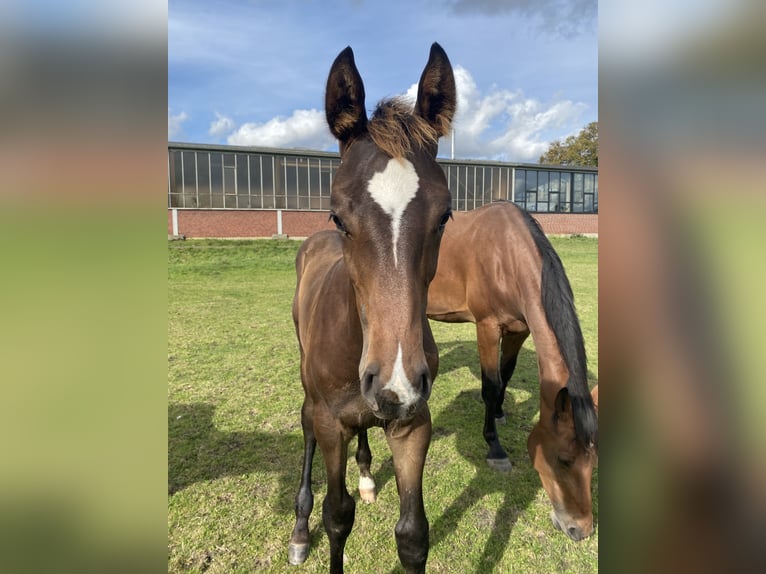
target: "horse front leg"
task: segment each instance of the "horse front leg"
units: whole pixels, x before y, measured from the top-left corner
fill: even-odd
[[[370,470],[372,458],[368,440],[367,429],[361,429],[358,434],[358,446],[355,458],[359,468],[360,475],[358,488],[361,500],[366,503],[373,503],[376,499],[376,486]]]
[[[502,411],[502,404],[504,389],[500,376],[498,360],[500,333],[497,325],[486,323],[477,323],[477,335],[482,377],[482,398],[485,405],[485,416],[483,434],[489,448],[486,458],[487,464],[492,468],[502,471],[510,471],[512,466],[507,454],[501,445],[498,436],[496,414]]]
[[[327,493],[323,503],[322,519],[330,544],[330,573],[335,574],[343,574],[343,555],[346,541],[352,529],[355,517],[355,502],[346,489],[346,464],[348,452],[348,443],[353,433],[345,428],[328,413],[315,418],[315,434],[325,461],[327,476]]]
[[[392,452],[398,492],[400,499],[400,517],[395,527],[398,555],[405,570],[408,574],[424,572],[429,549],[429,526],[425,513],[422,492],[423,469],[431,437],[431,416],[426,405],[411,422],[402,423],[395,421],[386,425],[386,437]]]
[[[295,498],[295,508],[296,522],[288,546],[288,560],[290,564],[297,565],[302,564],[308,556],[310,542],[308,525],[309,517],[313,509],[314,498],[311,488],[312,467],[316,444],[316,440],[313,428],[313,407],[308,396],[306,396],[301,413],[301,419],[304,441],[304,450],[303,463],[300,486]]]
[[[497,424],[506,424],[506,414],[503,409],[503,404],[505,397],[507,386],[515,370],[519,352],[524,342],[529,335],[528,331],[518,333],[505,333],[502,337],[500,347],[500,371],[501,387],[500,400],[496,408],[495,417]]]

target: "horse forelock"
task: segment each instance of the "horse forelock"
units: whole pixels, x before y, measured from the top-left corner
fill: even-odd
[[[419,149],[427,149],[438,145],[439,135],[423,117],[414,113],[411,105],[403,98],[399,97],[381,101],[376,108],[367,127],[369,133],[376,146],[389,156],[395,158],[404,157]]]

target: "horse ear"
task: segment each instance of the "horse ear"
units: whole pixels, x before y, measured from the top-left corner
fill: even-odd
[[[438,137],[446,136],[451,131],[451,123],[456,110],[456,86],[452,67],[446,54],[438,43],[432,43],[428,62],[419,81],[415,112],[425,119],[437,133]]]
[[[367,120],[365,108],[365,94],[362,79],[355,65],[353,50],[347,46],[336,58],[332,65],[327,82],[325,98],[325,104],[326,118],[331,131],[340,143],[342,154],[352,140],[366,131]]]

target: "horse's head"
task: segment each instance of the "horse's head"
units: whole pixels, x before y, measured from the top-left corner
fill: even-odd
[[[435,273],[442,231],[451,214],[451,198],[444,173],[436,161],[438,139],[448,133],[456,105],[456,92],[452,66],[439,44],[433,44],[428,62],[421,76],[414,110],[398,99],[381,102],[369,122],[366,114],[364,88],[350,47],[341,52],[333,64],[328,78],[326,94],[326,116],[331,130],[340,143],[341,164],[334,178],[331,196],[331,216],[342,238],[344,259],[353,285],[363,333],[363,350],[359,366],[361,392],[375,414],[382,419],[407,419],[428,399],[437,366],[436,354],[424,351],[424,339],[428,348],[435,348],[425,312],[429,284]]]
[[[593,468],[597,461],[597,445],[584,445],[576,436],[572,407],[567,388],[563,387],[558,393],[555,400],[555,411],[553,415],[542,412],[528,439],[528,449],[529,455],[553,506],[551,517],[554,525],[574,540],[578,541],[591,535],[594,529],[592,509],[591,482]]]

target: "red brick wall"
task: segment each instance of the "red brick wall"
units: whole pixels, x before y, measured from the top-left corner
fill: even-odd
[[[320,230],[325,229],[334,229],[335,225],[329,220],[329,212],[282,211],[283,225],[283,232],[292,237],[307,237]]]
[[[559,214],[537,213],[532,215],[540,224],[546,234],[598,234],[598,214]]]
[[[270,237],[277,233],[277,212],[264,210],[202,210],[178,209],[178,231],[180,235],[191,238],[249,238]],[[598,234],[598,214],[533,214],[547,234]],[[322,229],[331,229],[335,226],[328,220],[328,212],[292,211],[282,211],[282,233],[294,238],[306,237]],[[168,213],[168,235],[172,235],[172,216],[169,208]]]

